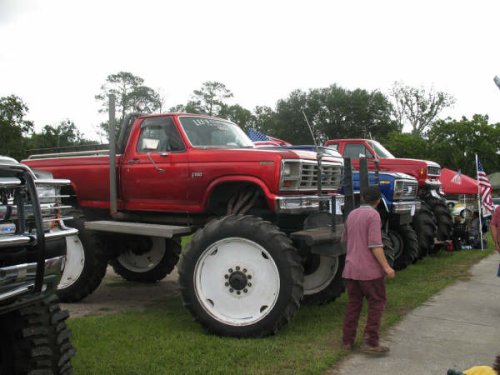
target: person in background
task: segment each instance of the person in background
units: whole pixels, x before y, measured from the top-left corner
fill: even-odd
[[[493,242],[494,242],[495,249],[500,255],[500,205],[498,206],[497,206],[492,216],[492,218],[490,224],[490,230]]]
[[[345,224],[343,236],[347,249],[345,267],[342,275],[346,282],[348,301],[346,306],[343,327],[342,349],[351,350],[355,341],[357,328],[364,297],[368,302],[368,315],[364,335],[364,344],[361,351],[370,354],[383,354],[389,352],[389,347],[379,345],[379,331],[382,316],[386,302],[385,277],[394,278],[396,273],[388,263],[384,253],[381,229],[381,218],[375,207],[379,204],[381,197],[378,187],[371,186],[361,193],[363,204],[349,214]]]

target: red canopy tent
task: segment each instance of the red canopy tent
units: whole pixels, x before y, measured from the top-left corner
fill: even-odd
[[[446,168],[441,168],[441,174],[440,179],[442,184],[442,188],[445,193],[450,195],[467,194],[478,194],[478,184],[475,179],[463,174],[460,175],[459,184],[451,180],[456,176],[457,172]]]

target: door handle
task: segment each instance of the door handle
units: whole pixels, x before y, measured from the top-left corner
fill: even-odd
[[[139,163],[139,159],[135,158],[136,159],[131,159],[126,162],[129,164],[135,164]]]

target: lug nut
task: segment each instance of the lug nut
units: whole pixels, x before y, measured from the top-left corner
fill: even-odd
[[[229,273],[233,273],[233,269],[231,267],[228,271]]]
[[[248,282],[247,285],[249,287],[253,286],[252,285],[252,283]]]
[[[226,274],[224,277],[226,279],[230,278],[228,277],[230,276]]]
[[[240,295],[242,293],[239,291],[237,291],[237,294]]]
[[[231,288],[228,290],[232,293],[235,291],[233,290],[235,289]]]
[[[243,288],[243,292],[246,293],[249,291],[245,288],[244,290]]]
[[[246,267],[245,269],[244,267],[243,272],[246,273],[247,271]]]
[[[240,267],[238,266],[236,266],[236,271],[239,271],[240,269]]]
[[[226,281],[225,286],[229,286],[229,283],[227,282]]]
[[[252,279],[252,275],[247,275],[248,280],[249,279]]]

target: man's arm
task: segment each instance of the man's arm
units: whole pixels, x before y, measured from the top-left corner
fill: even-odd
[[[386,274],[388,278],[394,278],[395,276],[395,272],[393,268],[389,265],[385,256],[383,247],[372,247],[370,249],[381,266]]]
[[[490,224],[490,230],[492,238],[493,239],[496,251],[500,253],[500,246],[498,233],[498,229],[496,225],[492,222]]]

